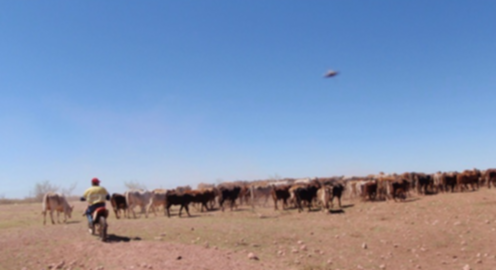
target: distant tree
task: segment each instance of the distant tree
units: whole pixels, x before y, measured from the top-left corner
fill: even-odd
[[[127,189],[131,190],[135,190],[139,189],[146,190],[146,186],[144,184],[134,181],[125,181],[124,184],[125,185]]]
[[[66,197],[70,197],[75,189],[77,185],[77,182],[74,182],[72,185],[67,188],[63,188],[61,189],[61,193]]]
[[[45,181],[37,183],[36,183],[34,188],[31,193],[31,198],[33,198],[38,201],[42,201],[44,195],[49,192],[55,192],[59,191],[60,187],[55,185],[51,184],[49,180],[45,180]]]
[[[283,179],[282,178],[279,174],[275,173],[277,174],[271,175],[269,176],[269,180],[275,181]]]

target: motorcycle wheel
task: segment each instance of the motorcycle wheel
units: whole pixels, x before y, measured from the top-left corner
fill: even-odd
[[[105,217],[100,217],[99,220],[99,235],[102,241],[105,242],[107,237],[107,225]]]

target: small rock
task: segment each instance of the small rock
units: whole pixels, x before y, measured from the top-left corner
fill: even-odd
[[[328,265],[332,264],[332,259],[328,259],[330,260],[327,260],[327,264],[330,264]]]
[[[298,243],[296,244],[300,245],[304,243],[302,240],[300,240],[296,242]]]
[[[469,265],[467,263],[463,268],[463,270],[470,270],[471,269]]]
[[[308,250],[307,249],[306,245],[301,245],[300,248],[300,250],[304,251]]]
[[[386,265],[384,264],[382,264],[378,267],[381,269],[385,269],[386,267]]]
[[[279,256],[283,256],[284,252],[282,250],[278,250],[277,255]]]
[[[480,259],[476,260],[477,265],[478,264],[481,264],[483,262],[481,261],[483,260]]]
[[[363,249],[367,249],[368,247],[366,243],[363,243],[362,246]]]
[[[292,249],[292,253],[298,253],[298,249],[294,248]]]
[[[179,256],[175,259],[177,260],[181,260],[182,258],[182,256]]]
[[[209,248],[209,242],[205,242],[204,246],[205,248]]]
[[[254,253],[250,252],[251,253],[248,253],[247,257],[249,258],[247,259],[254,260],[259,260],[259,259]]]

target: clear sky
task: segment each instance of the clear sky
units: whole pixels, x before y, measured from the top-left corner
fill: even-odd
[[[286,177],[349,175],[389,172],[483,169],[496,166],[496,1],[432,1],[428,0],[406,1],[323,1],[158,1],[0,1],[0,194],[9,197],[26,197],[37,182],[46,181],[66,187],[77,181],[76,194],[89,187],[91,177],[99,177],[110,192],[123,192],[125,180],[144,183],[149,189],[207,182],[265,179],[275,175]],[[328,79],[322,77],[329,68],[341,71],[338,76]]]

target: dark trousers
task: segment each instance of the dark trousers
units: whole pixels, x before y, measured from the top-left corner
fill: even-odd
[[[88,207],[85,213],[87,217],[88,221],[88,225],[91,227],[93,223],[92,216],[93,212],[98,208],[101,207],[105,207],[105,203],[103,201],[102,203],[98,203],[88,206]]]

